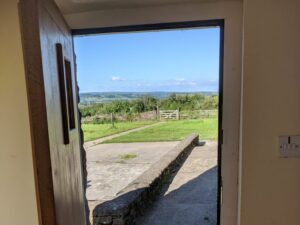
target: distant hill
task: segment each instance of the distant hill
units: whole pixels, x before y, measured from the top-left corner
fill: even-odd
[[[80,93],[80,103],[83,104],[105,103],[107,103],[118,100],[128,100],[128,101],[137,99],[144,96],[153,96],[154,98],[161,99],[168,98],[172,93],[176,93],[178,95],[184,95],[189,94],[187,95],[202,94],[207,96],[211,95],[215,95],[219,93],[215,92],[91,92],[89,93]]]

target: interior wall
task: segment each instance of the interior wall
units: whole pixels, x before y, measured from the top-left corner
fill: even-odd
[[[300,225],[300,216],[299,212],[300,206],[300,158],[294,158],[280,159],[278,151],[278,135],[300,134],[300,16],[300,0],[263,0],[244,0],[244,40],[243,107],[242,149],[243,149],[241,200],[241,225]]]
[[[157,6],[141,8],[117,9],[113,10],[107,10],[83,12],[84,13],[66,14],[64,15],[71,29],[80,29],[104,27],[120,26],[142,24],[147,24],[167,22],[173,22],[197,20],[206,20],[227,18],[229,23],[234,23],[241,26],[242,22],[242,2],[233,0],[233,1],[206,3],[190,4],[192,3],[169,5]]]
[[[237,216],[238,170],[238,159],[240,119],[240,103],[241,99],[240,95],[241,79],[242,49],[242,2],[238,1],[222,2],[165,6],[134,9],[129,9],[102,11],[98,11],[64,15],[67,21],[72,29],[91,28],[106,27],[128,25],[159,23],[216,19],[225,19],[224,68],[224,98],[223,121],[224,134],[223,155],[222,169],[223,183],[223,192],[221,218],[222,225],[230,225],[237,224]]]
[[[1,0],[0,15],[0,102],[1,106],[0,113],[0,135],[1,139],[0,160],[0,176],[1,180],[0,191],[0,224],[7,225],[16,225],[23,224],[38,225],[38,217],[36,201],[32,155],[27,98],[22,48],[20,30],[17,0]]]

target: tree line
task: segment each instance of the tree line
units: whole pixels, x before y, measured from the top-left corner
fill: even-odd
[[[167,98],[162,99],[158,99],[152,96],[144,96],[134,100],[117,100],[107,103],[99,103],[91,105],[79,105],[79,108],[83,117],[89,117],[102,114],[107,114],[112,113],[119,114],[135,114],[150,111],[161,109],[162,110],[173,110],[177,109],[187,111],[195,110],[199,110],[218,109],[218,95],[208,95],[208,96],[201,94],[179,94],[173,93]]]

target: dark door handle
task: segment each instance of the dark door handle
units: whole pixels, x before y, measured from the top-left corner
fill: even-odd
[[[56,44],[57,60],[58,71],[59,87],[60,94],[61,112],[62,120],[63,140],[65,145],[66,145],[70,143],[69,133],[68,116],[67,100],[66,87],[66,83],[64,67],[64,59],[62,45],[59,43]]]

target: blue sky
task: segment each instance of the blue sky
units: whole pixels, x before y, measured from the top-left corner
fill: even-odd
[[[219,28],[209,28],[205,29],[191,29],[164,31],[148,32],[141,32],[117,34],[106,34],[94,36],[85,36],[75,37],[75,52],[77,57],[78,81],[80,88],[80,92],[97,92],[120,91],[133,92],[168,91],[175,92],[214,91],[218,91],[219,55]]]

